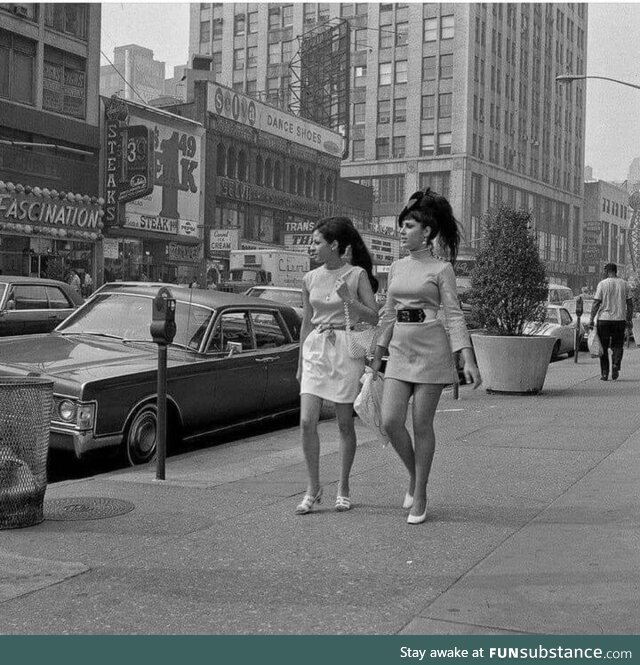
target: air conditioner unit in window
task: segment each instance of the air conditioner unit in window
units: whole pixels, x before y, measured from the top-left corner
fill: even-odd
[[[14,5],[13,8],[13,12],[17,15],[23,17],[27,17],[29,13],[29,11],[27,7],[23,5]]]

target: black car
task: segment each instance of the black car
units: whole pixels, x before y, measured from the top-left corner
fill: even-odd
[[[67,283],[51,279],[17,276],[9,276],[1,275],[0,280],[0,336],[8,336],[50,332],[84,302],[82,296]]]

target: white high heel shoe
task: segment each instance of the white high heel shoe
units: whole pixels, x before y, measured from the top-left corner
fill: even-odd
[[[426,520],[428,508],[428,504],[426,502],[424,512],[420,515],[412,515],[410,512],[407,518],[407,523],[414,525],[420,524],[425,522]]]
[[[402,506],[403,509],[410,509],[413,505],[413,496],[407,492],[405,495]]]

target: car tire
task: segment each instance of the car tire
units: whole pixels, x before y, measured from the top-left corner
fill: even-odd
[[[552,352],[552,356],[550,356],[554,359],[557,359],[559,355],[561,346],[561,342],[558,339],[554,345]]]
[[[147,463],[152,460],[156,453],[157,441],[157,412],[155,404],[146,404],[139,408],[132,416],[126,431],[123,444],[126,461],[132,466]]]

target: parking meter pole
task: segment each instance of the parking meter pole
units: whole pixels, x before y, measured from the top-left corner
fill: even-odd
[[[157,427],[156,480],[165,480],[166,444],[166,424],[167,416],[166,411],[167,363],[167,346],[160,344],[158,348],[157,404]]]
[[[175,315],[176,302],[168,288],[161,287],[153,301],[150,331],[153,340],[158,346],[157,398],[156,417],[156,480],[165,480],[167,413],[166,403],[167,399],[167,346],[172,343],[176,332]]]

